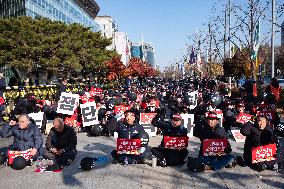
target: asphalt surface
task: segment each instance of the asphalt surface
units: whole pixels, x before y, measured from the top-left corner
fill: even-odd
[[[5,166],[0,166],[0,178],[1,188],[6,189],[27,188],[31,189],[35,188],[39,188],[43,189],[48,188],[81,188],[126,189],[143,188],[141,189],[156,188],[173,188],[177,189],[188,188],[214,188],[223,189],[234,188],[239,189],[244,188],[253,189],[284,188],[284,171],[280,170],[278,173],[266,170],[260,173],[253,170],[248,167],[244,167],[226,168],[220,171],[210,171],[199,173],[195,173],[188,171],[186,165],[179,167],[165,167],[167,168],[157,167],[153,168],[151,165],[151,154],[147,154],[149,158],[146,164],[140,165],[129,165],[125,167],[119,164],[112,164],[112,159],[110,155],[111,151],[116,148],[115,138],[111,137],[89,137],[84,133],[78,133],[78,155],[73,163],[68,167],[64,168],[62,172],[58,173],[35,173],[36,166],[27,167],[23,170],[17,171]],[[96,157],[105,160],[98,164],[90,171],[83,171],[79,168],[80,160],[85,156]],[[196,138],[190,138],[190,143],[188,148],[190,156],[197,156],[199,148],[199,140]],[[234,154],[241,155],[243,150],[243,143],[237,143],[230,140]],[[161,140],[161,136],[150,138],[149,148],[158,145]],[[4,139],[0,138],[0,150],[6,147],[11,143],[13,139]],[[283,162],[284,147],[282,149],[283,153],[281,158]],[[280,139],[281,143],[284,144],[284,140]]]

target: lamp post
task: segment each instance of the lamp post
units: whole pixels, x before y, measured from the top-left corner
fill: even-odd
[[[273,79],[274,75],[274,71],[275,73],[274,68],[275,70],[274,65],[274,30],[275,16],[274,11],[275,13],[275,0],[272,0],[272,26],[271,41],[271,64],[272,62],[271,69],[271,76]]]

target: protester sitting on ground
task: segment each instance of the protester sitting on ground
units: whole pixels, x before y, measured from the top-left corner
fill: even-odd
[[[126,117],[122,120],[118,121],[117,122],[107,126],[108,129],[113,132],[117,132],[118,134],[118,138],[130,139],[134,139],[138,137],[135,137],[145,133],[143,126],[141,126],[136,118],[137,110],[133,109],[129,109],[131,110],[126,110],[124,114],[125,116]],[[113,150],[111,154],[114,159],[114,163],[130,164],[145,163],[146,149],[145,145],[142,149],[141,147],[140,155],[126,154],[119,154],[118,155],[117,150]]]
[[[235,160],[234,156],[230,154],[232,150],[230,146],[230,145],[224,149],[224,152],[213,156],[209,155],[210,156],[205,156],[203,153],[204,140],[207,139],[227,139],[227,136],[224,128],[219,126],[217,114],[214,112],[209,112],[207,116],[206,117],[206,121],[204,124],[196,125],[194,129],[194,133],[193,134],[200,139],[201,143],[200,149],[199,156],[197,160],[200,163],[201,171],[208,170],[220,170],[225,167],[233,167],[235,164]],[[191,163],[189,160],[188,165]]]
[[[258,163],[253,164],[252,161],[252,149],[255,147],[271,144],[277,143],[277,139],[272,129],[268,124],[268,119],[264,116],[258,116],[256,122],[254,123],[250,122],[246,123],[242,129],[240,131],[242,135],[246,136],[246,138],[244,148],[244,152],[243,156],[246,164],[250,166],[258,171],[262,171],[266,169],[277,171],[278,171],[278,164],[277,159],[269,161],[258,162]]]
[[[52,160],[56,168],[62,168],[65,166],[69,165],[75,158],[77,154],[76,146],[77,144],[77,136],[75,131],[72,127],[65,125],[62,119],[60,118],[55,118],[53,122],[54,127],[50,130],[49,134],[46,141],[46,149],[44,154],[44,158],[51,160]]]
[[[42,148],[43,143],[42,134],[41,132],[33,120],[31,120],[27,114],[21,114],[18,119],[18,124],[17,122],[17,118],[15,117],[10,118],[10,121],[8,125],[4,125],[2,129],[1,131],[0,129],[0,136],[4,138],[8,138],[13,136],[14,138],[13,144],[9,147],[9,150],[19,151],[23,151],[30,150],[30,154],[32,155],[32,159],[35,160],[40,156],[41,156],[43,151]],[[5,153],[4,151],[5,158],[8,158],[8,151],[6,151]]]
[[[163,139],[160,146],[152,148],[152,154],[157,157],[158,163],[163,167],[167,166],[167,165],[171,166],[175,166],[184,164],[185,163],[185,159],[188,153],[187,147],[187,143],[185,147],[186,148],[178,149],[170,149],[165,147],[164,141],[164,137],[187,137],[187,129],[181,125],[182,123],[182,119],[181,115],[177,113],[173,114],[170,122],[165,122],[164,119],[165,113],[164,111],[159,109],[159,110],[155,117],[153,118],[152,122],[152,126],[160,128],[163,134]]]

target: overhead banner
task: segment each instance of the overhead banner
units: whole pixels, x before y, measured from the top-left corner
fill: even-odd
[[[96,103],[94,102],[87,102],[89,103],[82,104],[80,105],[82,117],[83,125],[83,127],[90,126],[100,123],[98,121],[98,119],[96,105]]]
[[[57,109],[57,113],[61,113],[67,115],[73,115],[75,110],[78,106],[79,102],[79,96],[78,94],[74,94],[70,93],[62,92],[60,98]]]

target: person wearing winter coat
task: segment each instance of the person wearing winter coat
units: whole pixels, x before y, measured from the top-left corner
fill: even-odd
[[[262,170],[268,169],[277,171],[278,169],[278,164],[277,160],[266,161],[257,163],[256,164],[252,164],[252,148],[257,147],[265,145],[277,143],[277,139],[272,129],[268,124],[268,119],[264,116],[258,116],[256,122],[254,123],[250,122],[246,123],[242,129],[240,131],[242,135],[246,136],[246,138],[244,148],[244,152],[243,157],[246,164],[259,171],[264,171]]]
[[[10,120],[10,122],[8,125],[4,125],[1,131],[0,132],[0,136],[3,138],[8,138],[13,136],[14,140],[12,145],[10,145],[9,150],[22,151],[30,150],[31,156],[32,154],[32,159],[36,160],[38,157],[42,155],[43,149],[42,150],[43,141],[42,134],[39,128],[38,128],[33,120],[31,120],[27,114],[23,114],[18,117],[18,122],[17,124],[15,120]],[[4,153],[4,157],[8,158],[8,151]]]

